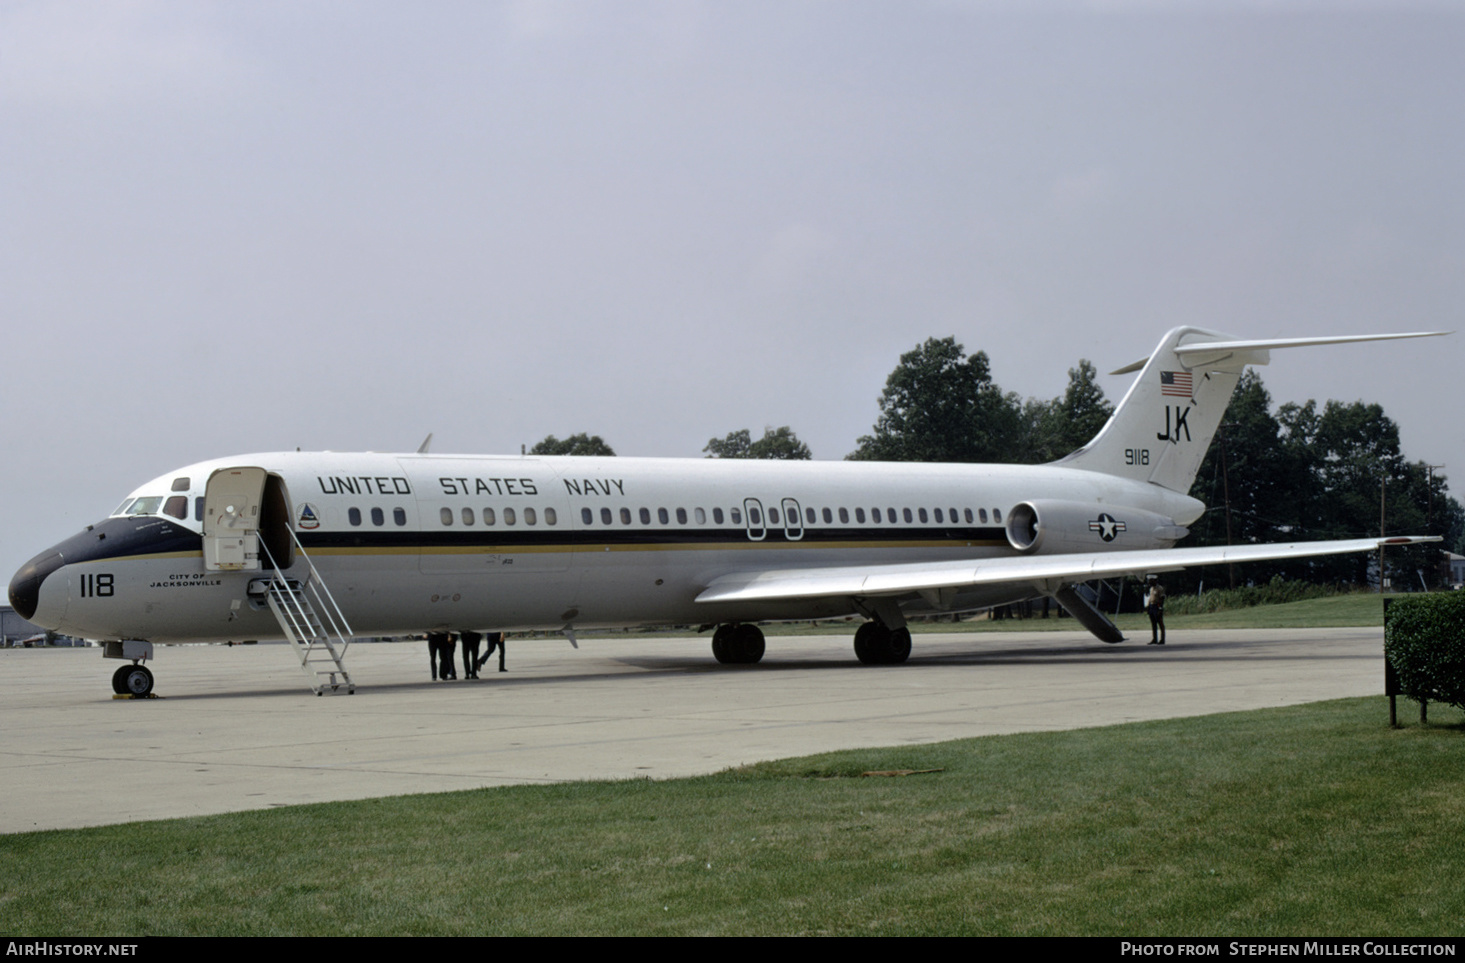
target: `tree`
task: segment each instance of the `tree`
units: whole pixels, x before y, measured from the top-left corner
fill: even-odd
[[[1024,407],[1023,416],[1028,437],[1022,461],[1034,463],[1050,462],[1074,451],[1095,437],[1113,414],[1114,407],[1105,397],[1102,388],[1098,385],[1096,367],[1086,359],[1081,359],[1077,368],[1068,369],[1069,383],[1063,397],[1047,402],[1029,400]]]
[[[585,433],[580,433],[561,440],[552,435],[548,435],[529,450],[529,454],[542,455],[615,456],[614,450],[598,435],[590,436]]]
[[[1271,412],[1271,398],[1259,375],[1249,368],[1240,378],[1214,440],[1199,469],[1189,494],[1209,505],[1206,514],[1191,526],[1193,537],[1185,544],[1206,545],[1262,543],[1295,539],[1291,509],[1307,484],[1305,467],[1299,463],[1297,453],[1282,443],[1282,427]],[[1286,563],[1268,562],[1228,567],[1228,582],[1263,582],[1289,574]],[[1294,568],[1292,578],[1306,574]]]
[[[1006,395],[992,382],[987,354],[980,351],[968,357],[954,337],[930,340],[901,356],[899,366],[890,374],[879,402],[880,414],[872,435],[860,437],[857,449],[847,457],[852,460],[951,462],[1012,461],[1018,452],[1022,423],[1022,404],[1016,395]]]
[[[703,450],[711,458],[787,460],[810,460],[812,456],[809,447],[799,440],[788,425],[774,429],[766,426],[763,438],[752,442],[750,432],[745,429],[732,432],[722,439],[712,438]]]

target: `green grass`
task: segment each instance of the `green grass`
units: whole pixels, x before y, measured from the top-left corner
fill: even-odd
[[[695,779],[521,787],[306,806],[204,818],[0,837],[0,917],[11,934],[769,934],[1458,935],[1465,920],[1465,732],[1455,711],[1438,710],[1435,725],[1389,729],[1385,701],[1379,697],[1189,719],[849,752],[769,763]],[[860,778],[864,770],[941,769],[901,778]]]

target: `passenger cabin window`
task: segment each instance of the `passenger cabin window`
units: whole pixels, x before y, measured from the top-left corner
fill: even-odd
[[[384,525],[385,521],[384,513],[382,509],[374,506],[371,510],[371,518],[373,525],[378,526]]]
[[[666,525],[670,523],[670,516],[666,508],[658,508],[657,513],[658,520],[662,525]]]
[[[406,511],[402,508],[398,507],[393,509],[393,515],[394,523],[399,526],[405,526],[407,521],[406,516]]]
[[[678,524],[685,525],[688,519],[687,513],[685,509],[679,506],[675,511]]]
[[[988,516],[987,511],[984,507],[978,510],[980,522],[984,524],[988,522]]]
[[[739,526],[743,524],[741,510],[735,507],[730,510],[730,518],[733,525],[737,525]]]
[[[601,508],[600,513],[602,523],[608,525],[612,523],[613,516],[611,510],[608,508]]]
[[[912,523],[913,519],[912,513],[909,508],[905,508],[903,511],[904,522],[908,523]]]
[[[632,524],[632,515],[629,509],[625,507],[619,509],[620,520],[623,525],[628,525]]]
[[[453,523],[453,514],[451,509],[447,507],[440,508],[440,517],[442,525],[447,526],[451,526]]]
[[[865,510],[858,506],[855,511],[856,521],[863,525],[866,521],[866,517]],[[847,521],[845,511],[841,508],[841,521]]]
[[[472,509],[467,507],[461,509],[462,522],[466,526],[470,526],[474,524],[475,520],[475,515]]]
[[[516,516],[515,509],[509,507],[503,508],[503,518],[505,526],[512,526],[516,524]]]
[[[527,507],[523,510],[524,520],[526,525],[533,525],[537,524],[536,510],[532,507]]]
[[[822,509],[823,520],[827,524],[831,524],[833,521],[832,510],[827,507]],[[842,521],[847,521],[846,513],[844,509],[841,509]]]
[[[360,509],[356,507],[352,507],[348,509],[348,517],[349,523],[353,526],[360,526],[362,519]]]
[[[496,524],[496,516],[494,510],[491,508],[484,508],[482,514],[483,514],[484,524],[487,526],[492,526]]]
[[[929,518],[927,510],[924,508],[918,508],[918,513],[919,521],[924,524],[928,522]],[[910,521],[909,512],[907,512],[907,521]]]
[[[593,524],[593,514],[591,509],[587,507],[582,507],[581,512],[582,524],[587,525]]]
[[[724,520],[725,518],[723,510],[719,507],[715,507],[712,513],[714,522],[718,525],[724,524]]]
[[[557,514],[554,508],[544,508],[545,523],[552,526],[557,524]]]
[[[698,507],[694,509],[694,516],[696,524],[701,525],[706,525],[706,514],[703,508]]]
[[[641,525],[649,525],[651,521],[650,513],[648,508],[643,507],[639,509],[639,517]]]
[[[974,519],[972,510],[969,507],[964,510],[964,519],[968,524],[973,523]]]

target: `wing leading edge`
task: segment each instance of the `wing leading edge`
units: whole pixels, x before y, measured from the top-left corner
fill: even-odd
[[[1442,541],[1439,536],[1399,536],[1334,541],[1143,550],[1130,552],[1011,557],[973,560],[774,570],[733,573],[716,578],[694,600],[699,603],[765,601],[839,597],[869,598],[935,590],[999,584],[1030,585],[1040,593],[1062,584],[1073,584],[1100,578],[1178,570],[1185,567],[1310,557],[1376,550],[1380,547]]]

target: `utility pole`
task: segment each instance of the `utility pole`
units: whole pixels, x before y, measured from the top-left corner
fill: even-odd
[[[1380,540],[1379,551],[1379,590],[1381,595],[1385,592],[1384,546],[1382,540],[1385,536],[1385,497],[1387,476],[1382,476],[1380,483],[1380,529],[1379,534]]]

